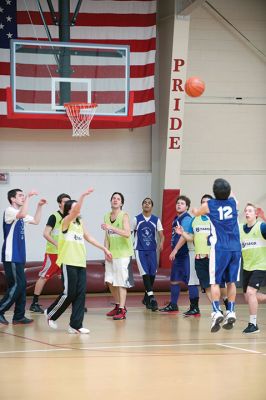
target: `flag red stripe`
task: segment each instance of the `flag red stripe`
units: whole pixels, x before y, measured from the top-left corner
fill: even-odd
[[[86,72],[86,77],[91,78],[125,78],[125,70],[124,66],[115,65],[103,66],[105,65],[99,66],[76,65],[71,67],[75,70],[71,76],[73,78],[83,78]],[[51,73],[53,77],[60,77],[57,71],[58,67],[54,65],[19,64],[17,63],[17,68],[16,75],[22,77],[35,77],[50,78]],[[155,65],[153,64],[147,64],[145,65],[132,65],[130,68],[130,78],[136,78],[145,77],[154,75]],[[1,71],[1,75],[10,75],[10,63],[4,62],[0,63]]]
[[[143,27],[154,26],[156,23],[156,13],[148,14],[126,14],[104,13],[99,14],[97,13],[80,13],[77,18],[75,27],[82,26],[94,26],[127,27]],[[21,11],[17,13],[17,24],[31,24],[44,26],[39,12],[35,11],[30,11],[30,16],[27,11]],[[47,25],[54,25],[51,16],[49,12],[44,12],[44,17]],[[70,13],[71,17],[72,17],[73,13]]]
[[[29,103],[46,104],[51,103],[51,93],[47,91],[18,90],[17,93],[17,101],[24,103]],[[108,104],[113,103],[120,103],[124,101],[124,92],[111,92],[92,92],[92,101],[95,102]],[[134,91],[134,103],[140,103],[149,101],[154,100],[154,88],[145,90],[138,91]],[[83,98],[81,93],[78,92],[73,96],[72,101],[86,101]],[[6,89],[0,89],[0,101],[6,101]]]

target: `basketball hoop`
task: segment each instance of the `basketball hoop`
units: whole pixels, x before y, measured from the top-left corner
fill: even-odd
[[[90,123],[94,116],[96,109],[98,105],[94,103],[78,103],[72,102],[70,103],[65,103],[64,105],[65,109],[73,128],[73,132],[72,136],[77,137],[90,136],[89,129]]]

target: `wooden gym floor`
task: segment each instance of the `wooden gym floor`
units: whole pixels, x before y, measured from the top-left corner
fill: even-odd
[[[141,304],[142,294],[129,294],[128,299],[128,310],[127,319],[123,321],[114,321],[104,315],[110,308],[111,298],[107,295],[88,295],[87,302],[88,311],[85,316],[84,327],[88,327],[92,332],[88,335],[71,335],[67,333],[69,310],[58,320],[59,329],[55,331],[49,328],[43,315],[33,314],[34,324],[26,327],[19,326],[0,327],[0,400],[87,399],[164,400],[162,399],[203,400],[209,399],[222,400],[228,399],[235,400],[266,400],[266,305],[261,305],[258,318],[260,333],[249,336],[241,334],[248,321],[248,310],[240,293],[237,297],[237,321],[235,327],[230,331],[221,330],[216,333],[210,333],[210,309],[205,296],[201,294],[201,318],[184,318],[181,312],[187,309],[188,295],[182,292],[179,301],[181,313],[172,315],[146,310]],[[160,306],[168,301],[168,294],[156,294]],[[52,300],[48,298],[43,296],[41,303],[46,307]],[[12,320],[12,311],[5,314],[8,320]]]

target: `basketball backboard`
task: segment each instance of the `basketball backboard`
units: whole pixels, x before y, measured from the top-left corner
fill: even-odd
[[[65,114],[64,103],[71,102],[89,102],[98,103],[96,116],[111,117],[128,117],[130,105],[129,70],[130,65],[129,60],[130,55],[129,46],[124,46],[93,44],[18,40],[13,40],[11,44],[11,77],[12,109],[14,114],[23,115],[21,114],[56,115]]]

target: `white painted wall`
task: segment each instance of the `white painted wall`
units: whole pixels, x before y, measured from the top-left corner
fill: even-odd
[[[86,198],[82,212],[82,217],[89,232],[99,241],[103,244],[104,238],[104,233],[100,227],[104,214],[110,210],[110,197],[114,191],[123,192],[125,199],[125,203],[124,210],[128,212],[131,220],[140,212],[142,200],[151,193],[151,176],[150,172],[87,172],[74,170],[72,171],[59,171],[55,172],[41,171],[30,171],[10,172],[9,183],[0,185],[0,211],[1,219],[5,208],[9,205],[8,204],[6,195],[8,190],[15,188],[20,188],[27,192],[33,188],[39,191],[40,196],[30,199],[29,214],[34,215],[37,203],[39,198],[43,197],[48,200],[48,205],[43,207],[43,214],[41,222],[38,226],[28,225],[26,229],[27,257],[27,261],[36,261],[42,260],[45,250],[45,241],[42,235],[45,225],[50,214],[57,210],[56,196],[64,191],[69,194],[73,199],[77,199],[82,192],[91,185],[96,191]],[[96,259],[103,259],[103,253],[95,247],[88,245],[87,258],[91,260]],[[3,241],[2,229],[0,235],[1,246]]]
[[[224,177],[230,181],[234,191],[240,202],[240,210],[244,207],[247,200],[260,204],[266,209],[266,163],[265,159],[266,141],[266,59],[229,26],[206,6],[202,6],[193,11],[190,21],[190,32],[188,62],[188,76],[196,75],[202,77],[206,84],[206,90],[203,96],[197,100],[186,97],[181,174],[181,191],[192,198],[193,204],[198,204],[201,194],[211,192],[212,182],[216,177]],[[262,0],[211,0],[210,2],[258,48],[266,54],[266,2]],[[235,100],[236,97],[243,97],[242,105]]]
[[[71,170],[100,171],[151,171],[151,127],[144,127],[132,131],[126,130],[92,130],[90,137],[84,138],[73,138],[71,130],[30,130],[20,129],[0,128],[0,169],[13,170],[19,169],[40,170]]]

